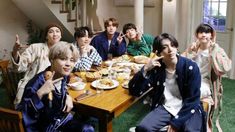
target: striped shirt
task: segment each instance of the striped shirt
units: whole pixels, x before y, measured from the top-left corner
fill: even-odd
[[[89,55],[85,56],[81,56],[77,61],[74,68],[74,71],[85,71],[90,70],[90,69],[92,65],[97,65],[95,66],[101,65],[102,61],[102,59],[96,50],[97,49],[93,49],[91,53]]]

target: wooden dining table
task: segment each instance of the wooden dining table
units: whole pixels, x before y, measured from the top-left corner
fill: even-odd
[[[101,92],[101,93],[97,92],[97,89],[91,85],[91,82],[86,82],[86,85],[84,90],[77,91],[75,90],[69,89],[68,91],[71,96],[72,96],[75,109],[79,114],[83,116],[94,117],[98,119],[99,132],[112,132],[112,120],[116,117],[118,116],[131,106],[137,101],[147,94],[147,93],[152,90],[150,89],[143,94],[139,97],[138,98],[130,95],[129,90],[123,87],[122,86],[123,81],[121,83],[119,79],[119,84],[117,87],[110,89],[106,89]],[[88,96],[80,100],[76,100],[76,99],[79,95],[84,94],[85,91],[89,91],[89,92],[91,96],[88,95]],[[82,74],[78,72],[73,74],[78,76]],[[96,70],[100,70],[100,68],[95,67],[94,69]],[[79,76],[84,80],[84,73],[82,73],[83,77]]]
[[[99,131],[102,132],[111,132],[112,130],[112,120],[123,112],[128,108],[135,102],[136,98],[130,95],[129,94],[128,89],[124,88],[120,85],[113,89],[105,90],[100,93],[96,93],[96,89],[92,88],[91,83],[87,83],[85,90],[89,90],[90,94],[94,94],[91,96],[83,99],[79,101],[76,101],[75,98],[81,94],[84,93],[84,89],[83,91],[75,91],[70,89],[69,92],[73,99],[75,109],[79,114],[85,116],[94,117],[98,119],[99,121]]]

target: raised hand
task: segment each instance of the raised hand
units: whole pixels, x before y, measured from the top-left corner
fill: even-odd
[[[16,34],[16,39],[13,49],[13,53],[12,51],[13,55],[14,58],[16,62],[18,57],[17,53],[20,49],[21,47],[20,40],[18,34]]]
[[[27,48],[29,46],[25,44],[20,44],[20,40],[18,34],[16,34],[16,40],[14,45],[12,54],[15,61],[17,62],[18,60],[18,54],[17,54],[19,50],[23,48]]]
[[[167,132],[177,132],[177,129],[175,128],[171,125],[169,125]]]
[[[139,26],[137,26],[137,31],[136,29],[137,33],[136,39],[138,40],[141,40],[141,38],[143,34],[143,28]]]
[[[53,84],[57,82],[62,80],[64,78],[60,78],[53,80],[52,81],[54,74],[54,72],[50,73],[52,75],[49,75],[49,72],[51,71],[47,71],[44,76],[46,80],[45,82],[37,92],[38,95],[40,99],[44,96],[43,95],[49,94],[51,91],[55,90],[54,86]]]
[[[121,43],[123,39],[123,38],[127,35],[122,33],[122,32],[120,32],[118,37],[117,38],[118,44],[122,44]]]
[[[80,51],[82,55],[83,56],[89,56],[94,49],[94,47],[89,45],[85,45],[81,47]]]
[[[189,48],[188,51],[191,52],[197,52],[199,47],[200,47],[199,40],[196,40],[196,42],[193,42]]]
[[[165,56],[159,56],[161,57],[156,56],[154,57],[148,61],[148,62],[144,67],[144,71],[146,72],[152,69],[157,66],[160,67],[161,65],[159,61],[159,60],[163,58]]]

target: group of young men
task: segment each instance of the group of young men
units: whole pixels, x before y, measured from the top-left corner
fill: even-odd
[[[152,110],[137,126],[135,131],[142,132],[160,131],[164,126],[169,132],[182,131],[190,131],[197,132],[212,131],[212,114],[218,109],[221,98],[222,85],[214,85],[214,82],[221,83],[221,76],[231,69],[231,61],[223,50],[215,41],[215,31],[209,24],[200,24],[195,32],[197,41],[190,46],[181,56],[178,51],[179,44],[175,37],[167,33],[163,33],[155,37],[147,34],[143,34],[134,24],[128,23],[123,26],[122,32],[116,32],[119,24],[115,18],[109,18],[104,23],[105,30],[94,37],[89,27],[80,27],[76,29],[74,35],[75,42],[72,46],[60,41],[62,33],[60,26],[53,24],[47,26],[45,36],[45,43],[35,44],[30,45],[21,55],[18,51],[21,45],[17,36],[15,45],[13,49],[12,60],[14,65],[18,71],[26,71],[25,77],[20,81],[15,103],[17,109],[23,112],[25,128],[30,131],[34,130],[51,131],[71,131],[75,130],[82,131],[95,131],[91,125],[78,122],[78,119],[74,120],[73,116],[69,113],[73,107],[71,98],[66,92],[66,85],[69,73],[72,71],[85,71],[90,69],[92,65],[99,65],[108,59],[110,55],[115,57],[127,54],[134,56],[140,55],[149,56],[151,52],[157,55],[149,60],[135,76],[129,81],[129,90],[131,95],[135,96],[139,96],[151,87],[153,87],[152,98]],[[48,80],[45,79],[44,75],[46,71],[51,71],[54,75]],[[208,103],[210,107],[209,111],[205,112],[202,106],[202,102]],[[52,92],[54,97],[51,106],[47,95]],[[218,129],[221,126],[217,125]]]

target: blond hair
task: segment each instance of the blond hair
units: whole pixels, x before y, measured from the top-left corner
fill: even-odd
[[[79,57],[79,53],[77,48],[71,43],[64,42],[60,41],[61,42],[58,42],[51,47],[49,53],[49,59],[52,63],[52,60],[58,59],[62,59],[68,56],[66,55],[70,52],[72,52],[72,56],[74,60],[75,63],[77,61]]]

